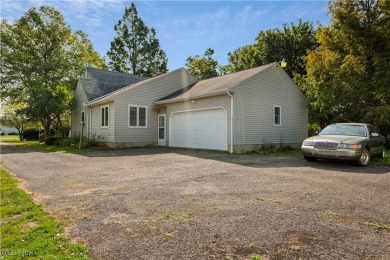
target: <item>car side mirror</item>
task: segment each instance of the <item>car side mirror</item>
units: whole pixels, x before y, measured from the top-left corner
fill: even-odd
[[[379,137],[379,134],[377,133],[371,133],[371,135],[369,136],[374,137]]]
[[[321,132],[317,130],[313,132],[315,133],[313,134],[317,135]]]

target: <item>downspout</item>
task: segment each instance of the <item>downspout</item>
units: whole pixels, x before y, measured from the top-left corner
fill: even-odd
[[[86,130],[87,128],[87,132],[86,134],[88,138],[92,137],[90,135],[91,130],[92,118],[92,112],[91,108],[89,108],[87,104],[84,104],[84,108],[87,109],[88,113],[88,120],[86,121],[87,125]]]
[[[230,154],[232,154],[234,151],[234,139],[233,128],[234,130],[233,123],[233,117],[234,119],[233,113],[234,109],[233,108],[233,97],[232,92],[231,94],[229,89],[227,92],[227,95],[231,97],[231,104],[230,121],[231,127],[230,131],[231,137]]]
[[[92,109],[88,107],[87,108],[89,112],[88,119],[88,125],[87,129],[88,133],[87,132],[88,138],[91,138],[92,124]]]

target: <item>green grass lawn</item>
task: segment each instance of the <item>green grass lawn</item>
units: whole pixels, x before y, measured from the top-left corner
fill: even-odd
[[[0,178],[1,184],[0,188],[1,194],[1,208],[0,215],[1,225],[0,229],[1,233],[1,242],[0,259],[7,259],[88,259],[87,254],[88,251],[86,247],[80,244],[73,244],[64,235],[64,223],[58,222],[41,208],[43,207],[32,202],[32,197],[21,189],[17,187],[18,181],[10,177],[10,174],[0,166]]]
[[[372,159],[371,164],[374,165],[390,166],[390,150],[386,150],[386,153],[385,158],[382,158],[376,157]]]
[[[302,158],[304,158],[300,149],[294,149],[296,150],[287,151],[272,153],[260,153],[260,155],[265,156],[283,157]],[[387,149],[385,158],[381,158],[377,157],[372,158],[372,160],[370,164],[373,165],[390,166],[390,151],[388,150]]]
[[[86,148],[80,149],[77,146],[73,147],[66,147],[47,145],[44,143],[40,143],[37,141],[19,141],[19,136],[15,135],[7,135],[3,136],[0,136],[0,141],[10,143],[27,148],[44,152],[53,152],[72,153],[76,153],[88,151],[92,151],[91,150]]]

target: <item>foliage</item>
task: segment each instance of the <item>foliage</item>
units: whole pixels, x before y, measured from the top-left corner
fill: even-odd
[[[19,112],[32,121],[39,121],[45,129],[45,133],[48,133],[53,119],[59,116],[69,108],[72,93],[76,86],[77,79],[83,72],[86,66],[104,67],[104,62],[94,50],[91,43],[85,34],[79,31],[73,33],[70,27],[66,24],[62,15],[56,10],[47,6],[36,7],[31,8],[13,24],[9,24],[5,19],[1,23],[1,49],[2,63],[0,76],[2,84],[0,95],[4,98],[8,98],[8,102],[21,103],[25,106]]]
[[[364,223],[364,224],[370,227],[378,230],[383,229],[385,229],[390,230],[390,224],[379,223],[365,222]]]
[[[28,128],[30,129],[25,129],[23,132],[23,138],[21,139],[26,140],[39,140],[39,130],[34,128]]]
[[[186,61],[185,65],[188,69],[191,74],[200,80],[206,79],[218,76],[219,75],[218,70],[218,66],[219,68],[218,62],[211,57],[214,53],[214,49],[210,48],[208,48],[205,52],[203,58],[198,55],[194,57],[191,56],[186,59]]]
[[[390,111],[390,92],[388,88],[390,84],[390,71],[387,65],[390,61],[390,1],[382,0],[376,1],[372,0],[358,1],[347,0],[349,1],[331,1],[329,7],[332,19],[328,27],[322,27],[318,29],[316,38],[320,45],[316,50],[309,52],[307,66],[306,93],[312,104],[310,121],[319,123],[321,127],[334,122],[347,121],[371,123],[380,126],[389,125]]]
[[[303,22],[299,20],[297,26],[293,23],[289,26],[286,24],[283,25],[283,30],[278,29],[268,30],[264,32],[262,30],[258,35],[256,44],[260,51],[261,58],[264,63],[268,63],[282,60],[282,57],[286,59],[288,65],[285,69],[292,79],[297,74],[302,76],[306,74],[306,66],[305,57],[308,51],[313,50],[317,47],[315,36],[315,32],[312,22]]]
[[[55,145],[59,144],[59,141],[61,138],[53,136],[50,136],[45,139],[45,144],[48,145]]]
[[[1,195],[1,251],[2,257],[13,259],[11,255],[18,259],[50,259],[54,258],[65,259],[87,259],[87,248],[80,244],[72,244],[64,234],[64,224],[57,221],[43,210],[41,206],[34,203],[30,195],[18,188],[18,181],[10,177],[10,174],[0,167],[1,187],[0,185]]]
[[[131,3],[131,6],[125,8],[125,12],[123,16],[114,27],[116,35],[111,43],[110,49],[106,54],[110,58],[109,67],[113,70],[126,73],[131,73],[135,75],[140,75],[152,77],[162,74],[168,71],[167,66],[168,61],[165,52],[160,47],[159,41],[156,37],[156,32],[154,28],[149,29],[145,24],[141,17],[139,17],[138,12],[134,3]]]
[[[63,137],[65,138],[61,138],[58,143],[58,146],[64,147],[68,147],[72,145],[72,139],[68,137]]]
[[[232,52],[228,52],[228,65],[221,66],[220,70],[222,75],[227,74],[248,69],[256,67],[265,64],[261,57],[260,50],[256,44],[252,44],[241,47],[237,49]]]
[[[316,134],[316,132],[320,132],[321,128],[320,127],[317,123],[309,123],[308,131],[308,135],[309,137],[317,135]]]
[[[44,143],[40,143],[36,141],[19,141],[17,137],[7,136],[0,136],[0,141],[5,142],[25,148],[34,150],[42,152],[50,152],[71,153],[76,153],[90,151],[89,149],[80,149],[76,146],[75,145],[71,146],[57,146],[51,145],[49,146]]]
[[[23,104],[3,104],[1,107],[1,111],[0,124],[16,128],[21,139],[22,141],[23,132],[26,126],[30,125],[30,122],[25,115],[21,114],[19,110],[23,108]]]
[[[263,143],[261,146],[261,152],[266,154],[271,153],[276,153],[288,151],[294,150],[289,146],[284,144],[282,137],[279,143],[280,144],[270,143],[265,141],[267,140],[263,139]]]
[[[262,257],[260,255],[254,254],[252,256],[252,260],[262,260]]]
[[[228,58],[229,64],[221,69],[224,73],[229,73],[248,69],[270,63],[281,61],[284,57],[287,62],[287,66],[285,69],[291,78],[306,75],[306,63],[305,58],[308,51],[313,50],[317,47],[315,36],[315,31],[312,22],[303,22],[299,19],[298,24],[291,23],[290,25],[284,24],[282,30],[278,28],[264,31],[260,31],[254,44],[245,46],[237,49],[233,52],[228,52]]]
[[[102,147],[104,138],[100,135],[97,135],[96,133],[89,136],[83,136],[81,140],[81,148],[98,147]],[[71,136],[70,141],[73,145],[79,146],[80,142],[80,137],[81,137],[79,133],[75,133]]]

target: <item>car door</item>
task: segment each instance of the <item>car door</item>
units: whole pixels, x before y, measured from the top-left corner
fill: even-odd
[[[380,153],[382,151],[383,143],[382,136],[380,135],[378,130],[373,126],[369,125],[368,128],[369,133],[369,137],[368,146],[369,144],[371,154],[375,155],[376,154]]]

